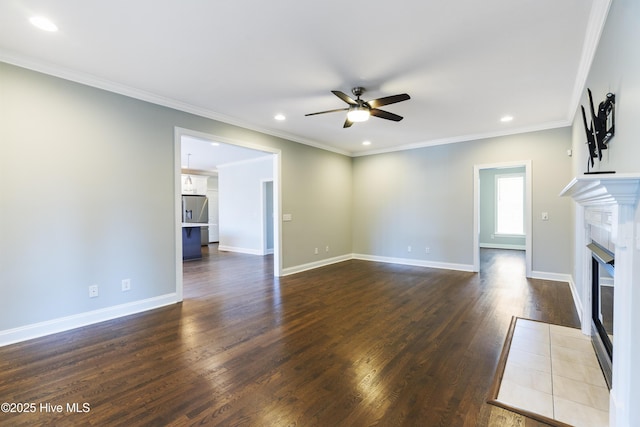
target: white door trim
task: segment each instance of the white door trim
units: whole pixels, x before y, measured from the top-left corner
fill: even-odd
[[[526,160],[522,161],[517,161],[498,163],[474,165],[474,205],[473,228],[473,267],[475,272],[480,271],[480,252],[479,235],[480,197],[479,190],[480,170],[487,169],[521,167],[525,167],[525,246],[526,272],[526,277],[531,277],[532,265],[532,183],[531,160]]]
[[[174,193],[175,241],[176,287],[176,293],[179,301],[183,301],[183,275],[181,242],[182,238],[181,211],[181,140],[183,136],[187,136],[244,147],[273,154],[273,188],[274,210],[274,276],[278,277],[282,275],[282,235],[280,223],[282,202],[281,197],[281,150],[244,141],[235,139],[178,127],[174,127]]]

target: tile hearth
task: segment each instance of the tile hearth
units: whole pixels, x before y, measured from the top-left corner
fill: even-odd
[[[509,406],[529,411],[577,427],[608,426],[609,391],[599,365],[589,337],[582,334],[579,329],[565,327],[517,318],[497,400]]]

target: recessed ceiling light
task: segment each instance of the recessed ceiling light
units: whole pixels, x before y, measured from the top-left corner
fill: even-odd
[[[211,145],[214,146],[219,146],[219,143],[215,142],[211,142]]]
[[[509,122],[513,120],[513,116],[508,115],[501,117],[500,121],[504,123]]]
[[[54,32],[58,31],[58,27],[51,21],[47,18],[42,16],[35,16],[30,18],[31,24],[42,30],[50,32]]]
[[[274,119],[279,121],[283,121],[287,118],[282,114],[278,114],[274,116]]]
[[[371,141],[366,140],[368,141],[364,141],[363,140],[362,145],[368,146],[369,145],[371,145]]]

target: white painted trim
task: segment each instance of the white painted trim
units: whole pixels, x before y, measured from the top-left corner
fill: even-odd
[[[272,199],[275,199],[273,192],[273,181],[274,183],[273,177],[270,179],[264,179],[260,181],[260,197],[261,201],[260,208],[261,232],[260,241],[260,245],[263,254],[270,254],[274,253],[274,249],[267,247],[268,222],[266,219],[267,214],[266,209],[266,201],[267,203],[266,192],[267,184],[272,182]],[[275,241],[275,225],[273,228],[273,238]],[[276,219],[276,218],[274,214],[272,220],[274,224]],[[272,204],[275,205],[275,200],[272,200]]]
[[[447,138],[437,139],[383,149],[371,150],[353,153],[351,153],[351,157],[357,157],[394,152],[442,145],[500,137],[540,131],[572,126],[573,113],[569,119],[544,123],[536,125],[501,131],[456,136]]]
[[[590,240],[589,236],[591,219],[587,207],[610,207],[612,214],[611,224],[613,241],[615,245],[615,270],[614,281],[616,290],[614,296],[614,327],[615,347],[612,360],[612,387],[610,391],[609,426],[628,426],[633,424],[631,409],[640,389],[632,379],[637,377],[640,370],[635,362],[633,351],[633,344],[639,330],[634,320],[633,289],[635,248],[634,243],[634,232],[636,211],[640,197],[640,173],[622,173],[620,174],[604,174],[584,175],[574,178],[562,191],[560,195],[570,197],[583,208],[576,211],[583,213],[585,229],[584,238],[581,233],[576,236],[576,246],[583,251],[585,258],[591,257],[584,244]],[[586,274],[582,277],[583,289],[590,291],[584,295],[585,308],[590,305],[592,297],[590,292],[591,274]],[[587,270],[589,262],[585,259],[583,269]],[[583,320],[591,319],[591,315]]]
[[[365,261],[387,263],[440,269],[469,272],[473,272],[473,266],[468,264],[449,263],[406,258],[388,257],[354,253],[335,257],[287,268],[283,270],[283,275],[290,275],[353,259]],[[533,278],[553,281],[573,283],[571,276],[566,274],[538,272],[534,272],[535,276]]]
[[[580,296],[577,290],[576,284],[573,277],[569,274],[569,284],[573,299],[576,310],[580,320],[581,326],[583,323],[583,316],[584,310]]]
[[[587,24],[587,28],[582,49],[580,61],[577,72],[568,111],[566,117],[573,118],[577,111],[580,100],[584,93],[586,81],[599,43],[602,32],[604,28],[612,0],[593,0],[591,9]]]
[[[473,265],[441,262],[425,260],[405,258],[389,257],[378,256],[363,254],[353,254],[352,257],[354,259],[377,262],[391,263],[404,265],[424,267],[460,271],[473,272]]]
[[[280,219],[274,222],[274,276],[278,277],[282,275],[282,235],[280,222],[282,206],[281,189],[282,182],[281,165],[281,150],[249,142],[188,129],[175,126],[174,131],[174,173],[177,177],[177,184],[175,196],[176,226],[181,228],[181,186],[180,180],[181,136],[189,136],[214,142],[224,143],[265,152],[272,155],[273,163],[273,186],[274,208],[274,217]],[[181,230],[176,232],[176,276],[177,292],[182,298],[182,271]],[[230,251],[264,255],[260,250],[226,247]],[[219,247],[220,251],[225,247]]]
[[[575,308],[582,324],[583,314],[584,310],[573,278],[570,274],[554,273],[536,271],[532,271],[531,278],[536,279],[560,282],[568,283],[570,288],[571,293]],[[588,335],[590,334],[590,330],[586,332],[583,328],[582,333]]]
[[[477,272],[480,270],[480,244],[479,239],[480,199],[479,173],[481,169],[509,168],[525,166],[525,259],[526,277],[531,277],[532,271],[532,190],[532,164],[531,160],[523,160],[498,163],[474,165],[474,173],[473,194],[474,198],[473,229],[473,267],[472,271]]]
[[[274,220],[274,231],[273,229],[274,237],[273,247],[274,261],[274,277],[280,277],[283,273],[283,261],[282,257],[283,243],[283,238],[281,222],[282,220],[282,190],[282,158],[280,150],[273,155],[273,182]]]
[[[496,249],[518,250],[522,250],[522,251],[526,250],[526,245],[502,244],[481,243],[480,246],[481,248]]]
[[[530,278],[550,281],[563,282],[568,283],[572,280],[571,275],[562,273],[543,272],[539,271],[532,271],[530,277]]]
[[[197,106],[117,83],[88,74],[65,68],[33,58],[28,58],[0,50],[0,61],[17,66],[125,96],[207,118],[220,122],[284,139],[336,153],[352,157],[357,157],[463,142],[533,132],[571,126],[586,79],[586,75],[592,60],[606,17],[603,11],[608,10],[611,0],[597,0],[600,4],[605,3],[607,8],[594,7],[589,22],[589,34],[594,34],[598,36],[586,40],[580,68],[574,89],[574,100],[570,104],[567,119],[501,131],[475,134],[462,135],[446,138],[430,140],[383,149],[357,152],[352,152],[270,128],[259,127],[254,124],[234,118]],[[603,21],[600,25],[598,17]]]
[[[260,249],[246,248],[229,246],[223,245],[219,245],[218,248],[219,251],[240,253],[254,255],[265,255],[265,251],[264,251]]]
[[[638,195],[640,191],[640,173],[614,173],[612,174],[605,174],[583,175],[575,178],[561,191],[560,196],[567,196],[571,197],[579,204],[586,207],[592,206],[621,205],[636,205],[639,199]]]
[[[283,270],[282,276],[290,275],[310,270],[341,262],[349,260],[354,258],[351,253],[346,255],[338,256],[313,262],[287,268]]]
[[[182,175],[181,162],[181,130],[177,126],[174,130],[174,193],[175,197],[174,206],[174,227],[175,267],[176,275],[175,279],[176,287],[176,294],[179,301],[183,301],[183,270],[182,247],[182,183],[181,179]]]
[[[254,124],[224,115],[217,112],[170,98],[165,97],[88,74],[58,66],[44,61],[27,58],[0,50],[0,61],[42,73],[125,96],[188,113],[269,135],[344,155],[350,156],[350,152],[311,140],[270,128],[259,127]]]
[[[8,330],[0,331],[0,346],[3,346],[70,330],[138,313],[155,309],[165,306],[180,302],[181,300],[176,293],[173,293],[160,296],[109,307],[37,323],[23,326]]]

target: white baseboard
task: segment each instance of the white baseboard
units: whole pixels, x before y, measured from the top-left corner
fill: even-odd
[[[285,276],[325,266],[349,260],[353,258],[352,254],[344,255],[321,260],[296,266],[285,268],[282,272],[282,276]]]
[[[570,288],[575,308],[578,314],[579,318],[582,324],[582,320],[583,308],[572,275],[569,274],[553,273],[534,271],[532,271],[531,278],[536,279],[555,281],[568,283]]]
[[[572,295],[574,302],[575,307],[577,311],[581,323],[582,325],[583,315],[583,311],[584,309],[577,290],[575,283],[573,279],[573,276],[569,276],[569,284]]]
[[[531,271],[531,278],[536,279],[563,282],[571,282],[572,278],[570,274],[556,273],[543,272],[537,271]]]
[[[50,320],[6,330],[0,332],[0,346],[3,346],[69,330],[133,314],[158,308],[179,302],[177,294],[173,293],[156,297],[92,311]]]
[[[502,244],[480,243],[480,248],[497,249],[519,250],[526,250],[526,245]]]
[[[240,253],[255,255],[265,255],[262,250],[249,248],[233,247],[234,246],[219,245],[218,248],[219,251],[233,252]]]
[[[353,254],[351,258],[355,259],[378,262],[391,263],[414,266],[460,271],[473,272],[473,265],[465,264],[449,263],[425,260],[390,257],[377,256],[362,254]]]
[[[378,256],[362,254],[349,254],[345,255],[287,268],[283,269],[283,276],[297,273],[352,259],[368,261],[390,263],[415,266],[461,271],[473,272],[473,265],[449,263],[412,259]]]

